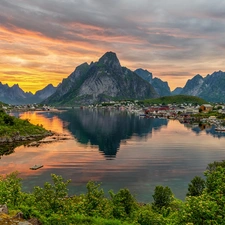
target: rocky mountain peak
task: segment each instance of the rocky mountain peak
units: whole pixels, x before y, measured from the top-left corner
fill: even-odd
[[[145,80],[149,82],[150,84],[152,81],[153,77],[152,73],[147,70],[145,70],[141,68],[137,69],[134,71],[134,72],[144,79]]]
[[[91,104],[95,103],[121,99],[139,99],[159,97],[152,85],[147,82],[141,78],[135,73],[125,67],[121,67],[121,66],[116,54],[112,52],[106,52],[98,61],[89,65],[83,66],[81,70],[77,68],[69,77],[63,80],[62,84],[58,87],[56,92],[44,101],[45,104],[76,105]]]
[[[53,94],[53,92],[54,94],[57,88],[52,85],[53,84],[48,84],[46,87],[41,90],[40,90],[35,93],[35,97],[40,99],[42,100],[47,98]]]
[[[19,85],[18,84],[14,84],[12,87],[12,89],[16,89],[14,90],[19,89],[20,89]]]
[[[156,76],[154,79],[152,73],[147,70],[145,70],[141,68],[138,69],[137,68],[134,72],[143,79],[150,83],[154,88],[155,90],[159,95],[160,96],[169,96],[170,94],[170,88],[168,84],[168,82],[165,82],[158,78]]]
[[[202,84],[204,83],[204,79],[201,75],[197,74],[197,75],[193,77],[194,78],[188,80],[181,93],[182,94],[187,95],[198,96],[198,93],[202,92],[201,91]]]
[[[106,65],[108,67],[110,67],[114,69],[120,69],[121,67],[121,66],[116,54],[113,52],[107,52],[99,59],[98,63]]]

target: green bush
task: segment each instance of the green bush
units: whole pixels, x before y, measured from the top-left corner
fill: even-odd
[[[21,180],[22,179],[18,178],[18,172],[14,172],[10,174],[5,176],[6,177],[1,176],[0,179],[0,204],[6,204],[9,206],[15,207],[16,206],[20,204],[22,198],[21,185]]]
[[[137,208],[137,204],[136,200],[133,195],[132,195],[128,189],[120,189],[118,193],[114,194],[112,190],[109,193],[111,197],[113,213],[113,217],[115,218],[122,219],[128,218],[133,216],[134,213]]]
[[[154,192],[153,197],[154,201],[152,205],[154,209],[159,210],[163,209],[161,208],[164,207],[169,207],[170,204],[173,200],[174,199],[173,194],[170,188],[166,186],[167,187],[160,186],[156,186]]]
[[[42,213],[48,214],[60,212],[64,212],[67,208],[69,203],[69,198],[67,202],[65,197],[68,197],[68,191],[67,187],[70,181],[71,180],[64,182],[62,177],[54,174],[51,175],[53,181],[53,185],[48,182],[45,183],[43,188],[39,187],[35,187],[34,190],[34,195],[35,201],[39,209]]]
[[[101,190],[100,187],[101,185],[93,181],[91,181],[87,183],[87,192],[84,198],[84,206],[86,215],[93,216],[97,216],[104,215],[104,213],[107,202],[104,196],[104,192],[102,188]]]
[[[138,223],[141,225],[164,225],[165,223],[164,219],[163,219],[162,215],[156,213],[150,210],[145,209],[145,210],[140,211],[139,215],[138,216]]]
[[[191,182],[188,186],[188,193],[185,195],[190,196],[197,196],[201,195],[205,187],[205,180],[202,178],[198,176],[195,176],[191,181]]]

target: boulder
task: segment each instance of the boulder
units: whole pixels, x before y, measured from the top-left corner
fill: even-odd
[[[8,210],[7,205],[0,205],[0,213],[8,214]]]

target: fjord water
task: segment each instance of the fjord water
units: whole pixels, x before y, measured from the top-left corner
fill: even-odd
[[[34,186],[38,185],[42,186],[46,181],[50,182],[52,173],[63,176],[63,178],[72,180],[69,186],[69,194],[76,194],[85,193],[86,189],[86,183],[91,180],[101,182],[106,194],[111,188],[116,192],[122,188],[128,188],[132,193],[136,195],[137,200],[141,202],[150,202],[156,185],[169,186],[177,198],[184,199],[190,180],[197,175],[202,177],[208,163],[225,159],[225,134],[215,132],[214,128],[202,129],[197,126],[192,127],[182,124],[176,120],[171,120],[155,118],[143,118],[125,111],[105,110],[73,109],[67,111],[51,112],[29,112],[19,113],[16,115],[23,119],[28,119],[35,124],[42,124],[46,129],[61,133],[67,134],[70,139],[58,141],[53,143],[42,144],[38,147],[29,147],[23,146],[17,147],[13,154],[2,156],[0,160],[0,174],[6,174],[17,170],[23,179],[24,191],[31,191]],[[35,164],[43,164],[44,167],[35,171],[28,169]]]

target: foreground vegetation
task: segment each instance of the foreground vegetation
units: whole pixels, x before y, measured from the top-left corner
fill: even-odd
[[[161,186],[156,186],[153,196],[153,202],[148,204],[141,204],[137,202],[134,196],[130,193],[128,189],[122,189],[117,193],[109,191],[110,198],[105,197],[105,194],[100,185],[94,182],[87,183],[87,193],[68,197],[68,191],[67,187],[70,181],[64,181],[62,177],[52,174],[52,183],[45,183],[44,187],[35,187],[32,193],[28,193],[22,192],[21,180],[16,172],[5,176],[0,177],[0,204],[7,204],[11,213],[22,211],[25,218],[28,219],[32,217],[36,217],[44,224],[64,225],[75,224],[94,224],[121,225],[119,224],[148,225],[155,224],[161,225],[200,224],[224,224],[225,210],[225,161],[209,164],[205,173],[205,179],[196,176],[190,183],[188,189],[187,196],[184,202],[175,198],[170,188]]]
[[[51,135],[51,132],[48,131],[41,126],[43,125],[35,125],[31,124],[28,120],[22,120],[15,117],[9,115],[2,110],[0,108],[0,155],[10,154],[14,151],[15,147],[16,147],[22,144],[26,144],[34,140],[39,140],[46,136]]]
[[[0,110],[0,138],[2,137],[13,138],[18,135],[22,136],[41,135],[45,135],[47,132],[48,131],[41,126],[43,125],[35,125],[31,124],[28,120],[22,120],[20,119],[9,115],[2,110]]]

